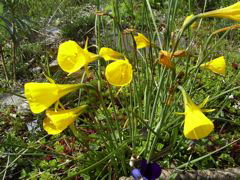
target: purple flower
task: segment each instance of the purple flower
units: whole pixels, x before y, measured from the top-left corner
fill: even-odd
[[[147,163],[147,160],[143,159],[140,164],[140,169],[135,168],[135,169],[132,170],[132,175],[134,179],[135,180],[141,180],[139,179],[143,178],[143,180],[154,180],[159,177],[162,171],[161,167],[155,162],[151,163]]]

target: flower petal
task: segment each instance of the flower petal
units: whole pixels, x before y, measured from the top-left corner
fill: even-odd
[[[209,69],[210,70],[215,73],[225,76],[226,72],[226,65],[225,61],[224,56],[221,56],[221,57],[214,59],[206,63],[200,65],[200,67]]]
[[[122,56],[122,54],[118,52],[113,50],[114,49],[103,47],[102,47],[99,52],[99,55],[104,58],[105,61],[112,60],[121,60],[125,59],[124,56],[123,54]]]
[[[140,171],[143,177],[147,178],[149,180],[154,180],[160,176],[162,171],[161,167],[155,162],[151,163],[147,163],[147,160],[143,159],[140,163]]]
[[[224,8],[222,8],[215,10],[199,14],[198,17],[202,18],[207,17],[213,17],[226,18],[237,21],[240,21],[240,2],[238,2],[234,4]]]
[[[106,67],[105,74],[107,81],[111,84],[115,86],[125,86],[129,84],[132,80],[132,75],[133,71],[132,70],[132,65],[127,61],[129,60],[119,60],[110,64]]]
[[[86,58],[83,58],[82,53],[83,55],[84,51],[75,41],[73,41],[70,40],[63,43],[59,46],[57,58],[59,66],[63,69],[63,71],[70,73],[73,73],[77,71],[86,64]]]
[[[193,139],[198,139],[203,138],[207,136],[213,131],[214,127],[214,126],[211,120],[206,117],[202,112],[200,108],[196,105],[195,105],[186,92],[181,86],[178,86],[178,87],[181,91],[182,92],[185,106],[185,114],[184,127],[184,131],[183,131],[186,138]]]
[[[197,106],[201,109],[202,108],[203,108],[208,101],[209,100],[209,96],[207,96],[201,104]]]
[[[55,112],[57,111],[47,110],[46,112],[46,116],[48,116],[44,119],[44,123],[43,125],[44,129],[49,133],[47,134],[57,134],[61,132],[74,122],[79,115],[84,112],[87,106],[85,105],[83,105],[76,108],[68,110],[62,110]]]
[[[25,97],[26,97],[30,107],[31,111],[36,114],[40,113],[47,109],[49,107],[59,99],[65,95],[79,88],[82,85],[76,84],[66,84],[62,85],[60,84],[44,83],[40,83],[30,82],[31,83],[26,83],[24,86],[24,91]]]
[[[167,68],[172,68],[174,66],[170,59],[171,55],[169,52],[162,50],[161,50],[159,54],[160,56],[159,63]]]
[[[212,112],[216,110],[217,109],[201,109],[202,112]]]
[[[207,136],[213,131],[214,127],[213,123],[202,113],[200,109],[193,109],[188,111],[187,110],[184,122],[184,136],[190,139],[199,139],[203,138]]]
[[[131,173],[134,179],[135,180],[140,180],[142,176],[140,170],[136,168],[132,170]]]
[[[134,39],[136,43],[137,47],[137,49],[146,48],[144,47],[149,47],[150,46],[150,42],[143,34],[139,33],[138,34],[137,36],[134,36]]]

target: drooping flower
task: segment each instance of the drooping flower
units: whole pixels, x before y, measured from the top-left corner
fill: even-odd
[[[174,63],[171,60],[171,53],[167,52],[168,51],[161,50],[159,54],[160,57],[159,62],[159,63],[167,68],[172,68],[174,67]],[[175,52],[174,51],[173,58],[176,57],[182,57],[186,55],[186,52],[183,50],[179,50]]]
[[[133,172],[131,172],[134,179],[135,180],[142,180],[140,179],[147,180],[154,180],[158,178],[161,174],[162,170],[160,166],[155,162],[151,163],[147,163],[147,162],[144,158],[140,163],[140,169],[138,169],[136,168],[131,171]]]
[[[149,47],[150,46],[150,42],[143,34],[139,33],[138,34],[137,36],[134,36],[134,39],[136,43],[137,47],[137,49],[146,48],[144,47]]]
[[[183,24],[183,26],[187,24],[191,18],[192,19],[194,16],[194,14],[190,14],[192,15],[187,16],[184,21]],[[193,22],[190,27],[193,29],[197,27],[197,22]]]
[[[122,60],[124,59],[124,55],[118,52],[113,50],[114,49],[104,47],[100,49],[99,54],[99,55],[105,59],[105,61],[114,60]]]
[[[213,72],[221,75],[225,76],[226,72],[226,65],[225,61],[224,56],[221,56],[221,57],[214,59],[206,63],[200,65],[200,67],[204,68],[209,69]]]
[[[181,114],[183,114],[185,115],[184,126],[184,134],[186,138],[191,139],[199,139],[203,138],[207,136],[213,131],[214,127],[214,125],[211,120],[206,117],[203,113],[204,112],[211,112],[215,110],[213,109],[201,109],[207,102],[208,101],[208,97],[199,105],[198,106],[194,104],[194,103],[190,98],[184,89],[180,86],[179,87],[180,91],[181,90],[183,97],[185,108],[185,112]]]
[[[225,18],[237,21],[240,21],[240,2],[238,2],[234,4],[224,8],[222,8],[215,10],[207,12],[202,13],[198,15],[197,16],[201,18],[210,17],[214,17]]]
[[[85,59],[84,60],[81,56],[81,53],[83,53],[83,49],[74,41],[70,40],[63,43],[59,46],[57,58],[59,66],[63,69],[63,71],[70,73],[73,73],[77,71],[86,64]]]
[[[59,46],[57,58],[59,66],[66,72],[67,72],[70,74],[71,74],[79,70],[80,68],[85,67],[85,68],[88,74],[88,70],[87,67],[90,62],[92,62],[98,58],[98,55],[97,55],[93,53],[89,52],[87,47],[88,45],[88,40],[87,38],[85,45],[84,49],[83,49],[74,41],[72,41],[70,40],[63,43]]]
[[[160,56],[159,63],[165,67],[168,68],[172,68],[174,66],[171,60],[171,53],[167,52],[168,51],[161,50],[159,54]]]
[[[109,83],[115,86],[125,86],[129,84],[131,82],[132,78],[132,72],[133,74],[132,66],[127,59],[123,60],[119,60],[109,64],[106,68],[105,73],[106,78]]]
[[[62,97],[73,91],[77,90],[77,89],[83,85],[79,84],[63,84],[45,83],[41,83],[29,82],[31,83],[26,83],[24,86],[24,91],[25,97],[26,97],[29,104],[30,108],[33,113],[37,114],[42,112],[48,108],[54,103]]]
[[[68,110],[60,110],[58,111],[46,110],[46,117],[43,122],[43,127],[47,132],[48,134],[52,134],[52,135],[61,133],[64,129],[65,129],[76,120],[78,116],[84,112],[87,107],[86,105],[83,105],[76,108]]]

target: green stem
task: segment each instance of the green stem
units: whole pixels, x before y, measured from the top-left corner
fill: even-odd
[[[181,37],[183,33],[191,24],[195,22],[198,17],[197,16],[193,16],[186,24],[184,24],[178,33],[175,44],[172,51],[171,56],[172,59],[173,55],[177,48],[180,41]]]
[[[9,78],[6,66],[6,64],[3,51],[2,46],[1,44],[0,47],[0,58],[2,61],[3,68],[5,76],[7,83],[9,80]]]

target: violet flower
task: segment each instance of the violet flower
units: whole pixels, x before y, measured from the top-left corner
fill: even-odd
[[[140,180],[142,178],[144,180],[154,180],[159,177],[162,171],[161,167],[155,162],[151,163],[147,163],[147,160],[143,159],[140,164],[140,169],[135,168],[135,169],[131,170],[133,171],[131,172],[134,179],[135,180]]]

